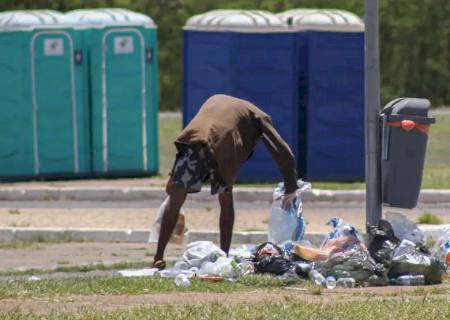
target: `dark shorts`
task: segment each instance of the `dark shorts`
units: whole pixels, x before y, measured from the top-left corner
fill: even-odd
[[[206,148],[198,144],[192,145],[184,145],[179,148],[173,168],[170,174],[172,184],[186,189],[188,193],[193,193],[201,191],[203,183],[210,179],[211,187],[211,194],[223,193],[232,191],[232,187],[225,184],[218,171],[216,163]]]

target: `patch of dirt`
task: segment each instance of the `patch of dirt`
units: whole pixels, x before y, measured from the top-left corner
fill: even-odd
[[[307,289],[285,290],[278,289],[269,291],[261,290],[244,292],[226,293],[177,293],[134,295],[113,295],[73,296],[59,297],[55,299],[38,299],[34,298],[20,299],[6,299],[0,300],[0,310],[7,312],[13,311],[30,312],[38,314],[48,314],[53,311],[72,312],[87,310],[108,311],[138,307],[148,307],[158,305],[179,305],[190,304],[225,303],[237,304],[241,303],[252,304],[272,302],[280,302],[292,299],[306,303],[322,303],[326,304],[344,302],[378,300],[387,298],[392,299],[404,299],[403,293],[414,290],[421,287],[379,287],[375,288],[364,288],[329,290],[324,290],[318,295]],[[428,299],[433,298],[450,299],[450,295],[436,294],[430,296],[424,295]],[[424,296],[409,295],[407,299],[414,300],[424,299]],[[441,284],[436,286],[427,286],[426,289],[443,287]]]

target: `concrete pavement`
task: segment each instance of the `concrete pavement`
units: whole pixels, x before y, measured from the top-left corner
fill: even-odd
[[[0,186],[0,201],[112,201],[131,201],[154,200],[161,200],[166,196],[165,189],[161,187],[149,187],[141,186],[129,187],[117,186],[113,187],[101,186],[59,187],[41,186],[40,185],[31,187],[21,186]],[[304,201],[348,201],[365,202],[365,190],[326,190],[314,189],[303,193],[303,197]],[[234,197],[236,201],[248,202],[261,201],[270,201],[272,197],[273,188],[254,188],[236,187],[234,190]],[[450,203],[450,190],[432,189],[426,189],[421,191],[419,202],[426,203]],[[208,201],[212,198],[207,189],[201,192],[190,196],[198,201]]]

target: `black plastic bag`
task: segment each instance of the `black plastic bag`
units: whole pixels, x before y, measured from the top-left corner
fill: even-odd
[[[259,259],[254,265],[257,272],[264,273],[271,273],[277,275],[282,275],[293,267],[293,263],[289,260],[282,257],[264,256]]]
[[[373,226],[368,224],[367,228],[369,236],[368,250],[371,256],[376,263],[382,263],[386,268],[390,267],[392,260],[392,256],[393,252],[399,243],[399,239],[395,235],[393,229],[391,225],[388,221],[380,219],[379,226]]]
[[[295,266],[285,255],[284,251],[276,245],[270,242],[265,242],[260,245],[255,249],[255,253],[253,259],[254,264],[256,272],[263,273],[269,273],[277,275],[282,275],[290,270],[294,270]]]

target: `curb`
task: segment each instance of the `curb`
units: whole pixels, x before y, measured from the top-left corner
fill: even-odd
[[[5,243],[19,241],[37,241],[92,242],[147,242],[150,233],[148,230],[136,229],[76,229],[54,228],[0,228],[0,243]],[[267,241],[267,232],[259,231],[254,232],[237,232],[233,233],[233,243],[238,244],[257,244]],[[185,237],[185,243],[203,240],[219,243],[219,232],[211,231],[198,230],[188,232]],[[419,228],[424,232],[427,239],[437,240],[437,238],[444,228],[450,228],[450,224],[445,225],[419,225]],[[316,246],[320,246],[324,238],[329,233],[319,232],[309,232],[304,235],[304,239],[309,241]]]
[[[126,188],[90,187],[71,188],[67,187],[61,188],[43,188],[0,188],[0,201],[136,201],[161,200],[166,197],[165,189],[153,187],[134,187]],[[315,189],[302,193],[302,200],[312,202],[316,201],[327,202],[339,201],[346,202],[365,202],[365,190],[325,190]],[[233,192],[235,200],[239,202],[248,202],[271,201],[273,189],[269,188],[244,188],[236,187]],[[419,202],[424,203],[450,203],[450,190],[444,190],[426,189],[421,191]],[[211,196],[207,190],[190,195],[191,199],[197,201],[215,201],[216,197]]]

